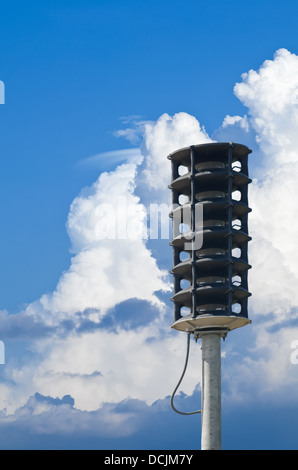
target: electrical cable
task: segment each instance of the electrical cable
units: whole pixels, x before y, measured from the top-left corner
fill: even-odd
[[[190,415],[194,414],[201,413],[201,410],[199,410],[188,412],[183,412],[176,409],[173,403],[174,397],[184,377],[187,368],[189,356],[190,342],[190,337],[191,333],[187,331],[187,346],[185,363],[183,371],[178,383],[173,392],[171,398],[171,406],[174,411],[179,414],[184,415]]]

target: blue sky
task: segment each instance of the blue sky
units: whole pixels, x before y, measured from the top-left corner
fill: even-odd
[[[171,277],[167,274],[172,262],[169,240],[103,239],[102,234],[111,227],[102,207],[125,197],[134,233],[144,227],[144,206],[168,201],[169,170],[166,155],[178,147],[213,140],[238,140],[252,147],[250,171],[254,181],[250,194],[252,243],[249,257],[254,267],[250,275],[251,299],[249,309],[252,325],[230,334],[223,346],[223,446],[227,449],[297,449],[298,399],[298,367],[292,355],[298,335],[297,265],[295,184],[298,176],[297,129],[298,78],[297,5],[294,1],[229,2],[196,0],[145,1],[125,0],[14,2],[0,6],[0,79],[5,83],[5,104],[0,106],[0,203],[1,207],[0,254],[0,335],[6,349],[5,365],[0,365],[0,448],[195,449],[200,447],[200,417],[181,417],[171,411],[168,400],[184,365],[185,335],[172,332]],[[192,343],[189,371],[179,400],[182,407],[197,408],[200,401],[200,346]]]

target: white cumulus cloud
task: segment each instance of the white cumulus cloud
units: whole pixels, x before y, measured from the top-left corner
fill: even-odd
[[[253,209],[250,219],[250,226],[253,239],[251,247],[251,261],[255,267],[251,274],[251,283],[254,293],[252,304],[256,313],[271,315],[275,313],[274,322],[297,316],[298,298],[297,292],[298,274],[297,234],[298,230],[298,200],[296,196],[296,189],[298,174],[298,136],[297,132],[298,116],[298,105],[294,98],[298,85],[298,57],[283,48],[275,53],[274,59],[265,61],[258,71],[250,71],[242,76],[242,82],[235,85],[235,94],[249,110],[249,123],[256,133],[256,138],[263,156],[263,169],[250,187],[250,203]],[[258,164],[251,155],[252,165]]]
[[[151,253],[147,239],[147,203],[169,201],[170,166],[166,156],[179,147],[210,142],[214,139],[252,141],[259,149],[249,157],[251,173],[254,178],[249,191],[252,212],[249,217],[250,232],[253,238],[249,252],[253,268],[249,274],[249,285],[253,295],[249,301],[250,313],[253,321],[251,337],[255,340],[250,356],[237,366],[230,382],[232,392],[258,383],[260,377],[266,378],[267,390],[276,389],[281,383],[292,384],[291,369],[287,360],[288,344],[296,331],[284,328],[281,336],[271,330],[296,319],[298,315],[298,256],[296,246],[298,227],[298,200],[295,196],[298,173],[297,132],[298,110],[297,98],[298,80],[298,57],[282,48],[257,71],[252,70],[242,76],[242,81],[235,85],[235,94],[247,109],[243,116],[227,115],[219,129],[210,138],[197,119],[185,113],[164,114],[155,122],[142,122],[141,126],[135,125],[141,141],[141,159],[134,150],[131,160],[125,151],[126,162],[108,173],[102,173],[92,186],[83,190],[73,202],[70,208],[67,226],[73,256],[68,270],[62,273],[55,290],[32,302],[18,319],[22,325],[27,314],[37,329],[41,323],[54,330],[45,329],[48,335],[32,341],[31,350],[35,359],[25,365],[7,364],[6,381],[0,388],[1,407],[12,412],[24,405],[37,392],[44,396],[59,397],[61,401],[65,395],[73,396],[75,408],[83,410],[95,410],[109,402],[117,403],[129,397],[149,403],[170,394],[179,377],[182,364],[181,353],[184,349],[184,335],[170,332],[171,313],[158,294],[170,290],[170,277],[159,265],[159,253]],[[138,327],[126,326],[119,319],[107,328],[104,323],[111,317],[111,309],[130,299],[148,302],[156,309],[157,314]],[[184,393],[191,394],[199,381],[199,347],[193,348],[191,359],[196,355],[196,366],[189,369],[183,388]],[[128,138],[136,134],[126,129],[121,135]],[[5,316],[8,331],[13,328]],[[64,336],[58,328],[64,324]],[[283,352],[283,359],[278,354],[279,347]],[[227,349],[226,361],[230,353]]]
[[[45,294],[37,301],[27,307],[27,312],[38,317],[42,314],[45,322],[56,324],[66,319],[74,319],[74,314],[92,309],[91,316],[93,320],[101,318],[109,308],[127,299],[136,298],[153,302],[158,306],[162,305],[155,294],[156,291],[169,289],[168,274],[159,269],[157,262],[146,246],[146,234],[147,228],[146,212],[138,197],[134,195],[135,182],[137,163],[126,163],[117,167],[115,171],[101,174],[97,181],[89,188],[84,189],[71,205],[67,223],[67,228],[70,238],[73,254],[69,269],[61,275],[55,291],[49,294]]]

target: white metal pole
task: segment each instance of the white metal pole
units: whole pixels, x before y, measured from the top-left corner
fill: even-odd
[[[207,332],[201,335],[202,343],[202,423],[201,446],[201,450],[221,450],[221,334],[218,332]]]

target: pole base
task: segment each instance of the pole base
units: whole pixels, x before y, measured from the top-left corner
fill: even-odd
[[[200,315],[194,318],[190,315],[182,317],[174,323],[170,327],[179,331],[189,332],[193,332],[197,330],[215,329],[221,329],[230,331],[247,325],[252,322],[247,317],[243,317],[234,315],[214,316],[216,315]]]

